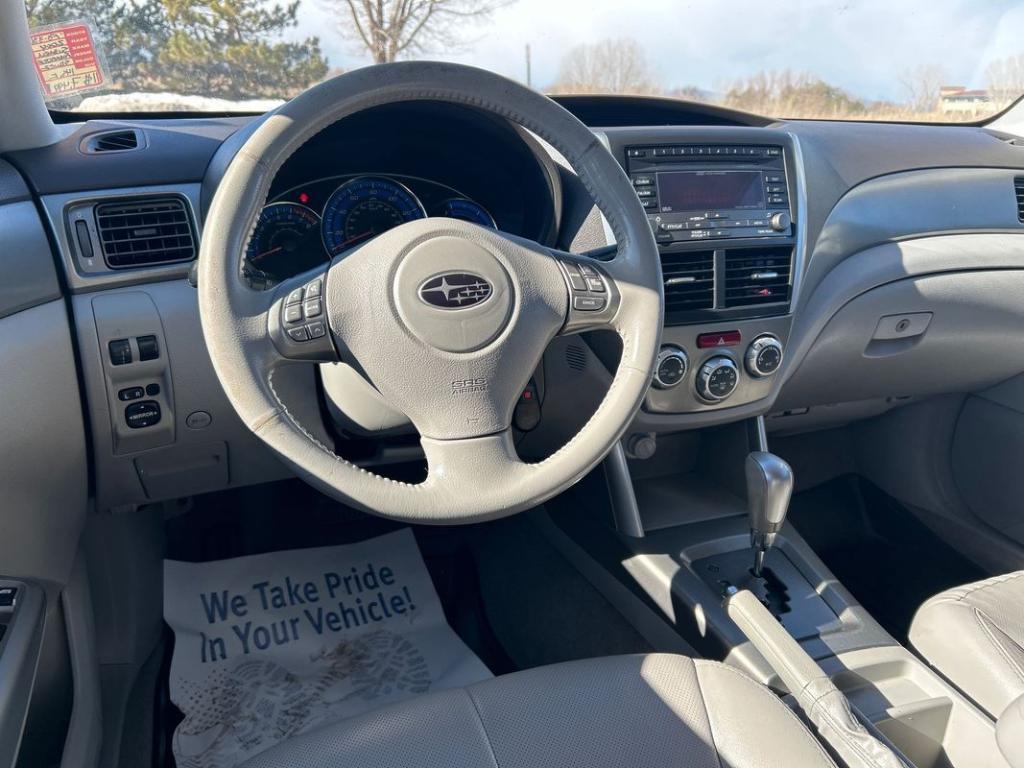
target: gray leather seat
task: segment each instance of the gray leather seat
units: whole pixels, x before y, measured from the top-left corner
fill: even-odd
[[[1024,694],[1024,570],[948,590],[935,596],[922,605],[915,616],[909,634],[910,642],[926,660],[964,693],[996,719],[1014,699]]]
[[[355,766],[379,768],[540,768],[570,766],[590,768],[721,768],[770,768],[817,768],[835,764],[792,711],[768,690],[736,670],[717,663],[667,655],[613,657],[573,662],[506,675],[466,688],[425,695],[298,736],[250,759],[244,768],[329,768]]]

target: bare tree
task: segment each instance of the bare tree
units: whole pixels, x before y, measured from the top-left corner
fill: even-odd
[[[939,102],[940,90],[945,81],[945,74],[941,67],[934,65],[922,64],[905,71],[900,78],[900,82],[906,94],[908,106],[915,112],[922,113],[930,113],[935,111]]]
[[[324,0],[329,6],[340,8],[345,19],[339,24],[341,32],[369,52],[375,63],[385,63],[430,50],[450,50],[464,45],[467,28],[487,19],[496,9],[510,4],[513,0]]]
[[[617,93],[646,94],[660,93],[661,89],[648,64],[645,53],[637,41],[629,38],[604,39],[593,44],[585,44],[574,47],[565,54],[561,61],[557,80],[550,90],[555,93]]]
[[[997,109],[1002,109],[1024,94],[1024,54],[996,60],[990,63],[986,70],[986,76],[990,98]]]

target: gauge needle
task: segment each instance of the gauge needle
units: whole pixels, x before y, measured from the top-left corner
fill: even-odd
[[[374,234],[374,230],[370,230],[349,238],[336,246],[333,250],[334,254],[346,247]]]
[[[257,261],[262,259],[282,250],[283,250],[283,246],[278,246],[262,253],[257,254],[250,258],[250,262]]]

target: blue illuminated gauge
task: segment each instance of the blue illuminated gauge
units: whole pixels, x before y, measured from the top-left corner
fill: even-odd
[[[496,229],[496,224],[494,219],[488,211],[479,204],[466,198],[457,197],[445,200],[441,205],[441,215],[451,218],[458,219]]]
[[[287,278],[305,271],[327,260],[319,234],[321,223],[320,216],[308,207],[297,203],[283,202],[266,205],[259,214],[243,260],[243,273],[255,287],[269,287]]]
[[[427,217],[425,209],[419,200],[407,187],[391,179],[376,177],[360,177],[344,183],[333,192],[324,207],[322,228],[324,245],[332,256],[406,222]]]

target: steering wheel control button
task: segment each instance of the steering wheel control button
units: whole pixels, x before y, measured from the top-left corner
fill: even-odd
[[[139,357],[140,361],[148,361],[158,359],[160,355],[158,342],[156,337],[151,335],[137,337],[136,340],[139,352]]]
[[[573,306],[575,310],[589,312],[594,312],[603,310],[607,304],[607,300],[601,296],[574,296],[573,301]]]
[[[319,317],[322,313],[322,307],[321,300],[317,298],[311,299],[307,298],[303,306],[304,313],[307,318],[314,318]]]
[[[122,401],[131,401],[141,399],[145,394],[142,387],[128,387],[118,391],[118,399]]]
[[[301,304],[304,294],[304,289],[300,287],[291,291],[288,295],[285,302],[286,305]]]
[[[675,387],[684,380],[689,369],[689,360],[684,350],[674,345],[666,345],[661,348],[658,356],[653,381],[654,386],[659,389],[669,389]]]
[[[778,370],[783,360],[783,346],[779,339],[774,336],[766,334],[755,339],[747,349],[744,360],[747,371],[753,378],[762,378],[770,376]]]
[[[302,326],[286,330],[288,335],[294,342],[303,342],[308,340],[309,336],[306,328]]]
[[[730,396],[735,390],[739,382],[739,370],[733,359],[723,356],[717,356],[709,359],[701,367],[697,376],[697,392],[702,399],[709,402],[721,402]]]
[[[322,291],[322,280],[318,279],[311,282],[305,289],[305,298],[308,299],[321,297]]]
[[[283,309],[283,319],[285,324],[293,324],[302,322],[303,318],[303,306],[300,304],[294,304],[290,305],[286,305]]]
[[[159,404],[155,401],[142,401],[127,406],[124,413],[126,422],[129,428],[138,429],[156,425],[161,420],[161,409]]]
[[[697,345],[699,349],[703,349],[734,346],[740,344],[742,340],[741,332],[737,330],[728,330],[719,332],[703,333],[697,336]]]
[[[305,328],[308,333],[309,339],[315,339],[324,337],[326,333],[326,329],[325,324],[321,321],[317,321],[307,325]]]
[[[569,279],[571,287],[573,291],[584,292],[587,290],[588,286],[587,280],[583,277],[575,265],[566,262],[562,262],[563,267]]]
[[[130,342],[128,339],[111,340],[108,344],[109,356],[111,364],[117,366],[132,363],[133,357]]]
[[[208,427],[212,422],[212,417],[207,411],[194,411],[186,417],[185,423],[188,428],[198,430]]]

